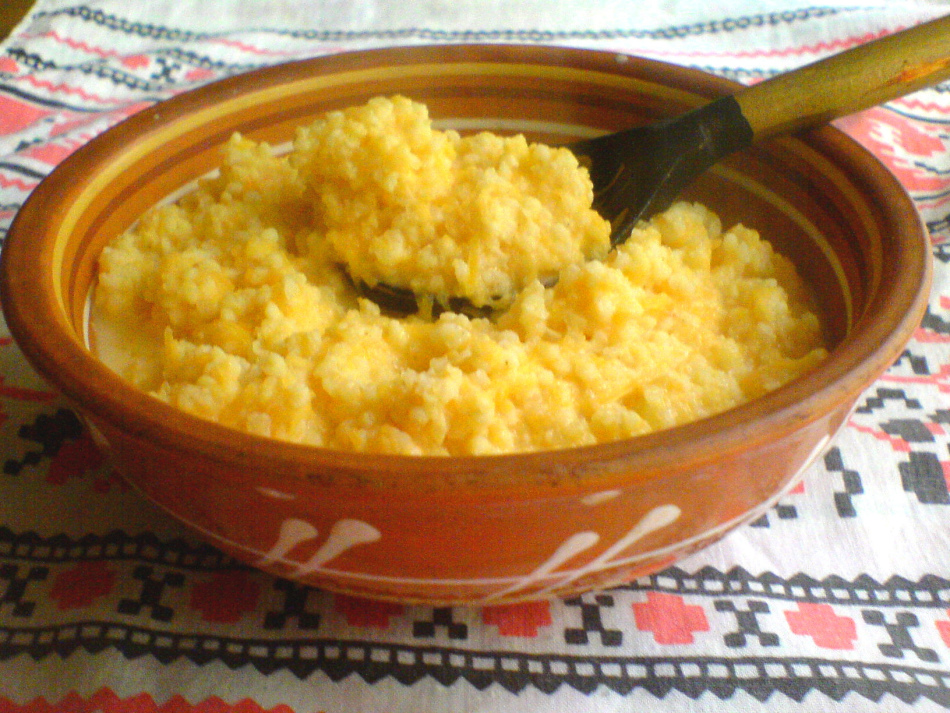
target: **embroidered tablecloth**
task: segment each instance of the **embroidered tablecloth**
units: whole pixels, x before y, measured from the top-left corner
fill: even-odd
[[[798,486],[758,520],[668,570],[613,590],[567,599],[478,609],[407,606],[369,602],[310,589],[243,567],[190,535],[128,488],[86,434],[73,411],[34,374],[4,330],[0,341],[0,711],[365,711],[736,711],[933,710],[950,708],[950,119],[950,86],[945,84],[838,122],[886,163],[915,199],[932,238],[937,277],[926,317],[902,358],[863,395],[844,431]],[[584,46],[663,59],[751,82],[949,11],[947,4],[900,1],[811,6],[780,2],[665,2],[551,1],[283,2],[168,0],[144,2],[41,0],[0,48],[0,237],[29,193],[56,164],[88,139],[143,107],[208,81],[273,63],[375,46],[488,41]]]

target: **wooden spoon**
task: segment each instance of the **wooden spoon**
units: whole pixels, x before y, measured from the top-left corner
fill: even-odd
[[[576,143],[568,146],[589,169],[594,188],[594,206],[611,224],[611,241],[614,246],[626,240],[636,223],[667,208],[690,182],[722,158],[763,139],[808,128],[887,101],[950,78],[950,15],[881,38],[743,89],[730,96],[723,97],[678,117]],[[403,287],[382,284],[371,287],[362,286],[363,293],[390,311],[407,314],[417,311],[417,296]],[[491,314],[491,308],[473,305],[460,296],[441,307],[479,317]]]

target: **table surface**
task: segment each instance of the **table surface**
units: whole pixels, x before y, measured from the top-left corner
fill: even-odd
[[[4,330],[0,339],[0,711],[443,711],[728,711],[941,710],[950,705],[950,88],[946,84],[842,120],[839,125],[878,156],[908,188],[932,237],[936,278],[926,317],[903,357],[864,394],[845,428],[801,482],[756,521],[665,571],[619,588],[569,599],[476,609],[386,605],[315,591],[241,566],[190,535],[129,489],[94,445],[66,401],[39,380]],[[752,82],[950,10],[947,3],[889,2],[815,6],[732,0],[704,10],[700,2],[555,1],[275,2],[266,5],[230,0],[210,4],[196,0],[94,1],[40,0],[0,47],[0,237],[35,185],[76,147],[139,109],[199,84],[276,62],[374,46],[480,40],[581,46],[653,57]]]

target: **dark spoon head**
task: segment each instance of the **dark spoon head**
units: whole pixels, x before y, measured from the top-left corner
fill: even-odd
[[[727,96],[679,117],[572,144],[570,148],[588,169],[594,188],[594,208],[611,223],[611,243],[615,246],[625,241],[636,224],[668,208],[694,179],[725,156],[749,145],[753,140],[752,130],[733,97]]]
[[[358,279],[352,279],[353,283],[360,295],[376,303],[385,314],[398,317],[406,316],[422,312],[431,313],[431,318],[436,318],[445,311],[463,314],[471,318],[488,318],[497,311],[490,305],[479,306],[462,297],[452,297],[443,302],[428,296],[418,296],[409,289],[390,285],[385,283],[377,283],[372,286]]]

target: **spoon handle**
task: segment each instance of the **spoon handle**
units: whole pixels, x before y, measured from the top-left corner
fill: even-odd
[[[741,90],[733,96],[753,131],[754,140],[809,127],[889,101],[950,77],[950,15],[942,17],[864,44]]]

